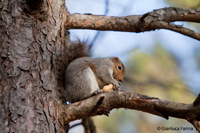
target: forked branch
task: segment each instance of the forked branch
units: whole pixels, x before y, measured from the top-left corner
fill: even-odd
[[[69,105],[66,105],[66,108],[63,113],[64,113],[65,124],[75,120],[98,115],[108,115],[111,110],[115,108],[123,108],[137,110],[145,112],[152,114],[168,119],[169,116],[178,118],[185,119],[192,123],[194,121],[200,121],[200,106],[195,106],[192,104],[188,104],[178,103],[147,96],[145,95],[141,95],[136,93],[130,92],[116,91],[114,91],[110,92],[97,95],[79,102],[74,103]],[[200,129],[200,126],[198,126],[197,129]]]
[[[172,7],[168,7],[170,8],[165,8],[157,10],[147,13],[143,15],[135,15],[122,17],[118,17],[104,16],[97,15],[75,14],[70,14],[65,25],[68,29],[91,29],[98,30],[111,31],[115,31],[138,32],[150,31],[158,29],[166,29],[180,33],[186,35],[195,39],[200,40],[200,34],[194,31],[172,23],[171,22],[179,21],[196,22],[200,22],[200,10],[190,9],[183,9]]]

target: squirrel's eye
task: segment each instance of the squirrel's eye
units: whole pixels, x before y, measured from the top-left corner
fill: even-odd
[[[123,68],[119,65],[118,68],[120,70]]]

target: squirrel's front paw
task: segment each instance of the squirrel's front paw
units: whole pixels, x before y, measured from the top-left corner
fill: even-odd
[[[101,94],[103,91],[99,89],[98,89],[94,91],[93,94],[94,95]]]
[[[113,91],[114,90],[119,91],[120,89],[121,83],[117,81],[114,85],[113,83],[114,87]]]

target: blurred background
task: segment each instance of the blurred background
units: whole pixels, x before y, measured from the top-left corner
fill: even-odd
[[[171,101],[183,103],[192,103],[200,91],[200,43],[199,41],[172,31],[166,30],[159,30],[141,33],[105,31],[84,30],[70,30],[70,36],[71,40],[76,40],[78,36],[82,40],[88,40],[88,44],[92,46],[92,57],[96,58],[118,56],[124,64],[126,69],[126,74],[125,79],[122,85],[122,89],[125,91],[134,92]],[[200,9],[200,0],[125,0],[121,1],[111,0],[66,0],[66,5],[70,13],[90,13],[94,15],[119,16],[136,15],[142,15],[153,10],[171,6],[190,9]],[[181,130],[179,131],[167,131],[168,133],[173,132],[186,132],[193,133],[197,131],[192,125],[185,120],[172,118],[168,120],[149,114],[134,110],[122,109],[112,110],[109,116],[99,116],[93,117],[98,133],[142,133],[146,132],[150,133],[165,132],[163,131],[157,130],[157,127],[193,127],[193,131],[190,130],[186,131]],[[199,33],[200,27],[198,23],[178,22],[174,23],[194,30]],[[81,132],[83,130],[82,126],[78,126],[69,130],[71,133],[76,132]],[[79,123],[77,121],[70,124]]]

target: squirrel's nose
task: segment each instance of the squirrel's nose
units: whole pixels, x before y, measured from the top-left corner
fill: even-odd
[[[122,79],[117,80],[121,82],[124,80]]]

